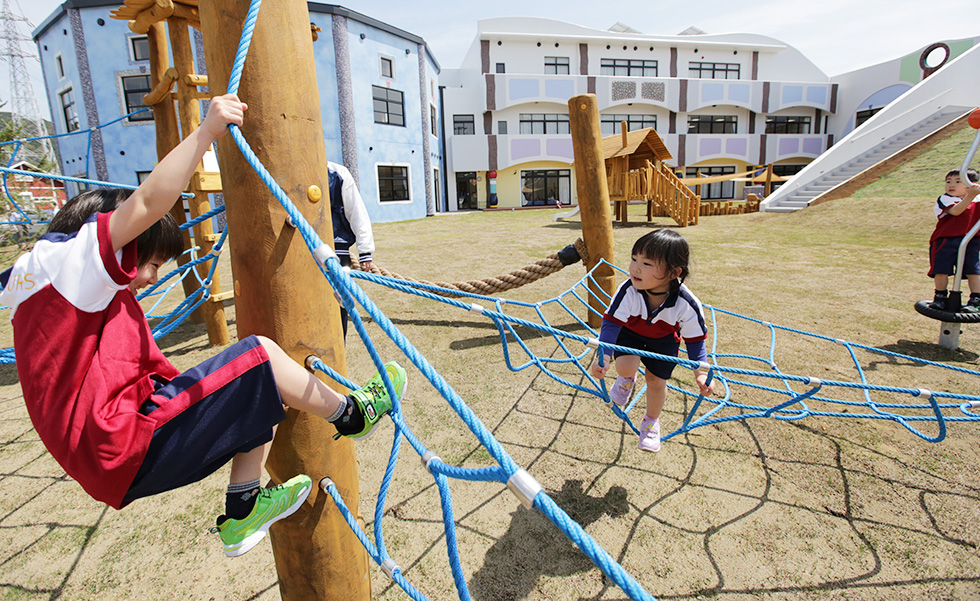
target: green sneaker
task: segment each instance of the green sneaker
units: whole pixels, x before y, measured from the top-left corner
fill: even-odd
[[[390,411],[393,403],[385,387],[380,373],[376,373],[363,387],[350,393],[350,397],[355,401],[364,418],[364,428],[359,432],[346,435],[355,439],[364,439],[372,434],[375,426],[383,416]],[[399,399],[403,398],[407,380],[406,371],[396,361],[391,361],[385,364],[385,369]],[[339,439],[341,434],[337,433],[333,439]]]
[[[270,526],[274,523],[293,514],[306,499],[312,489],[312,481],[310,477],[301,474],[280,485],[270,488],[260,488],[253,510],[247,517],[239,520],[220,516],[215,527],[209,531],[220,534],[226,557],[236,557],[242,555],[257,545],[265,536]]]

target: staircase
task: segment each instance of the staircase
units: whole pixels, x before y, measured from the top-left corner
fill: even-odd
[[[964,109],[960,107],[949,107],[933,114],[912,127],[885,141],[859,156],[839,166],[783,198],[769,205],[766,210],[772,212],[792,212],[806,207],[817,197],[846,182],[859,174],[885,160],[927,136],[941,129],[963,115]]]

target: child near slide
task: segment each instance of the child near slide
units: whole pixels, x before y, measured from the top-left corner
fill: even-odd
[[[0,277],[0,301],[10,307],[18,374],[30,418],[43,444],[68,474],[94,498],[119,510],[137,499],[166,492],[203,479],[230,461],[231,470],[224,514],[216,519],[226,556],[239,556],[256,546],[271,524],[296,512],[312,489],[312,479],[302,474],[269,489],[260,487],[261,470],[277,424],[285,418],[283,405],[317,415],[331,422],[340,434],[356,438],[368,435],[392,403],[379,375],[347,396],[337,393],[292,360],[273,340],[251,335],[183,374],[171,365],[156,344],[134,293],[156,282],[159,267],[183,252],[182,234],[169,214],[206,150],[234,124],[241,125],[246,107],[234,94],[213,98],[203,123],[165,157],[134,193],[96,189],[76,196],[54,217],[47,234]],[[385,369],[400,398],[406,382],[405,370],[393,361]]]
[[[947,310],[949,276],[955,274],[957,265],[959,248],[963,238],[980,219],[980,209],[977,202],[980,189],[977,170],[969,169],[966,174],[970,181],[962,181],[959,169],[948,172],[945,178],[944,193],[939,196],[934,207],[937,223],[930,239],[930,269],[928,275],[934,279],[935,295],[931,307],[938,310]],[[965,313],[980,313],[980,237],[975,236],[968,243],[965,254],[961,277],[966,277],[971,294],[968,301],[959,311]]]
[[[683,283],[689,273],[690,250],[687,241],[678,233],[660,228],[643,236],[634,243],[629,270],[629,279],[620,285],[603,317],[599,338],[601,342],[662,355],[677,357],[681,338],[685,341],[690,361],[704,362],[707,357],[705,345],[707,330],[700,301]],[[616,351],[613,356],[605,355],[601,366],[597,357],[590,370],[594,377],[604,377],[613,361],[618,377],[610,390],[610,399],[619,406],[625,406],[633,389],[641,360],[646,369],[646,411],[640,426],[639,449],[653,452],[660,451],[660,417],[666,398],[667,382],[676,364],[672,362]],[[701,394],[714,395],[714,382],[706,385],[707,373],[695,368],[696,380]]]

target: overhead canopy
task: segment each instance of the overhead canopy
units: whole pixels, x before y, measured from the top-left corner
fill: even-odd
[[[660,137],[652,127],[639,130],[627,132],[625,146],[622,134],[616,134],[602,138],[603,157],[607,160],[612,158],[628,156],[630,160],[630,168],[641,167],[646,159],[652,162],[659,160],[668,160],[673,158]]]

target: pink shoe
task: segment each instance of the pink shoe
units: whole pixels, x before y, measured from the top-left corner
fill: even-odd
[[[639,429],[640,433],[638,446],[642,450],[650,452],[655,452],[659,451],[661,447],[660,434],[660,426],[659,419],[654,419],[644,416]]]
[[[635,375],[632,379],[619,376],[611,388],[609,392],[610,399],[619,407],[625,406],[628,402],[634,386],[635,380]]]

